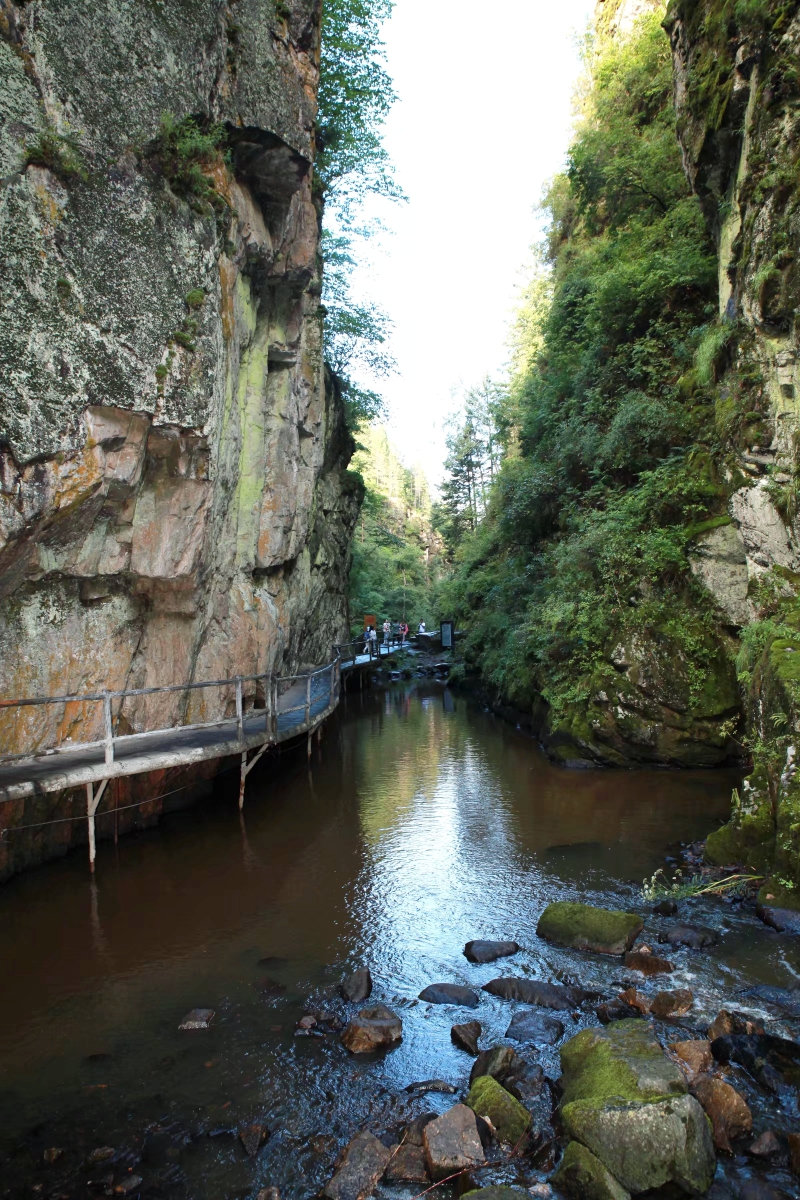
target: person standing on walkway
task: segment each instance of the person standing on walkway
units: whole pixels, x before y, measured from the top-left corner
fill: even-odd
[[[399,630],[400,634],[401,648],[405,645],[405,642],[409,632],[409,627],[404,618],[404,620],[400,624]]]
[[[370,652],[370,646],[374,633],[374,626],[370,625],[367,625],[365,630],[364,641],[364,647],[362,653],[367,654]]]
[[[421,620],[418,627],[418,633],[423,634],[426,632],[426,624],[424,620]]]
[[[388,650],[391,640],[391,621],[387,618],[384,622],[383,626],[384,640],[384,644]]]

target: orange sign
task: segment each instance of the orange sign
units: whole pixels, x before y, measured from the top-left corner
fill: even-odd
[[[377,620],[375,615],[364,615],[364,628],[365,630],[371,627],[376,628]]]

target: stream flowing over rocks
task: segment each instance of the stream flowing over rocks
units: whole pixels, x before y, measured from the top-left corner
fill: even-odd
[[[439,1180],[444,1199],[474,1189],[496,1199],[706,1195],[712,1200],[778,1200],[800,1193],[800,990],[800,944],[757,919],[754,904],[709,897],[679,902],[674,913],[643,901],[640,881],[722,821],[735,776],[710,773],[570,775],[548,764],[531,739],[426,680],[351,696],[329,727],[307,773],[304,753],[255,775],[241,824],[234,787],[212,803],[100,856],[94,884],[77,855],[10,883],[0,895],[0,953],[7,956],[12,929],[20,968],[0,995],[0,1195],[3,1200],[111,1195],[206,1200],[305,1200],[322,1193],[331,1200],[411,1200]],[[669,973],[649,969],[660,945],[669,945]]]

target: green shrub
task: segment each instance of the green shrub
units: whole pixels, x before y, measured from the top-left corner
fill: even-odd
[[[25,163],[45,167],[65,181],[75,177],[85,182],[89,178],[79,139],[74,133],[59,134],[53,127],[47,127],[38,133],[34,139],[25,145]]]
[[[157,165],[175,193],[185,199],[200,212],[214,211],[223,212],[228,205],[215,189],[208,176],[211,169],[218,166],[229,168],[229,160],[226,151],[227,133],[224,125],[217,123],[205,123],[193,117],[176,118],[172,113],[164,112],[161,118],[159,133],[150,148],[150,157]]]

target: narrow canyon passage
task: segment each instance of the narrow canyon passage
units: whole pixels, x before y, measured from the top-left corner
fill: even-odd
[[[639,890],[677,840],[703,837],[727,816],[734,772],[566,772],[550,764],[527,736],[433,683],[419,682],[348,697],[327,727],[308,774],[303,750],[253,775],[243,825],[239,824],[234,773],[222,779],[214,804],[165,819],[157,830],[100,847],[95,886],[80,852],[9,882],[0,896],[0,956],[13,967],[0,994],[0,1171],[8,1187],[65,1184],[96,1147],[114,1146],[116,1175],[128,1162],[154,1194],[207,1198],[248,1194],[269,1182],[289,1197],[313,1195],[329,1176],[339,1145],[361,1127],[391,1126],[407,1114],[450,1107],[450,1095],[408,1096],[407,1084],[436,1077],[462,1089],[473,1061],[450,1042],[451,1023],[478,1016],[489,1044],[501,1040],[514,1009],[482,991],[477,1011],[425,1004],[416,999],[421,989],[438,980],[478,987],[500,973],[577,983],[613,996],[621,960],[552,947],[535,936],[537,917],[550,900],[577,898],[643,912],[648,939],[670,922],[650,915]],[[719,931],[720,945],[701,954],[678,949],[669,987],[692,987],[697,1019],[710,1020],[736,990],[754,984],[792,985],[800,974],[800,951],[733,904],[713,899],[686,906],[686,917]],[[297,1038],[294,1030],[307,1002],[363,963],[373,971],[373,996],[403,1015],[403,1041],[385,1056],[361,1061],[348,1055],[337,1037]],[[461,952],[466,941],[476,937],[515,938],[523,951],[507,964],[470,965]],[[271,1133],[258,1159],[247,1158],[236,1135],[244,1123],[259,1120]],[[211,1007],[217,1013],[208,1031],[180,1032],[179,1023],[196,1006]],[[570,1036],[595,1017],[559,1013]],[[548,1075],[559,1075],[557,1046],[539,1055]],[[47,1147],[64,1149],[56,1164],[42,1165]]]

